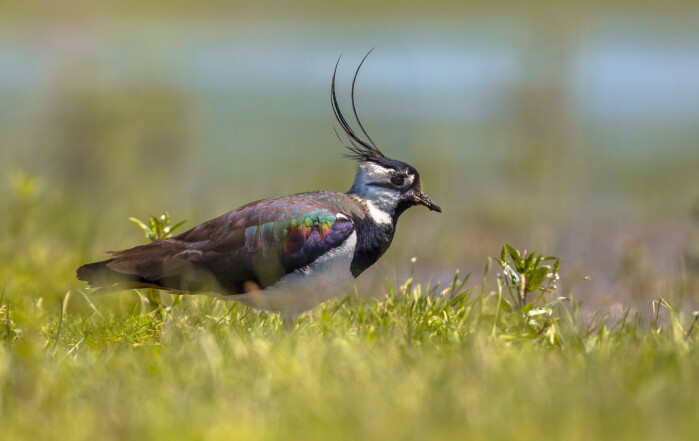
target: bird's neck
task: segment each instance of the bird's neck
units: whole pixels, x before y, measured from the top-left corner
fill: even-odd
[[[376,197],[376,192],[367,192],[366,188],[355,186],[347,193],[361,205],[363,213],[357,220],[355,225],[357,232],[357,242],[351,266],[351,272],[355,278],[378,260],[390,246],[394,235],[397,218],[395,214],[395,205],[383,197]]]
[[[394,226],[397,220],[396,211],[398,203],[393,193],[382,187],[367,185],[361,182],[358,175],[353,186],[347,193],[357,198],[366,206],[367,216],[377,224],[382,225],[390,225]]]
[[[354,254],[350,269],[354,277],[359,276],[366,269],[375,263],[385,252],[389,247],[392,241],[395,230],[395,222],[381,223],[377,222],[369,210],[368,216],[363,219],[358,219],[355,225],[357,237]]]

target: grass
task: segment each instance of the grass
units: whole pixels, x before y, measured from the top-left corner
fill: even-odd
[[[686,293],[668,285],[648,318],[631,312],[616,320],[601,311],[590,318],[572,298],[560,298],[556,283],[558,260],[505,247],[486,272],[468,278],[457,273],[451,286],[433,287],[414,278],[387,281],[383,286],[328,303],[300,316],[292,332],[285,331],[278,316],[202,296],[175,297],[144,291],[90,297],[74,279],[74,268],[108,245],[96,244],[95,221],[84,215],[84,207],[57,196],[28,175],[14,178],[11,197],[2,207],[10,216],[0,219],[5,238],[0,242],[0,440],[57,439],[86,440],[311,440],[344,439],[391,440],[458,439],[481,440],[544,439],[684,440],[694,438],[699,407],[699,364],[697,316],[679,306],[695,301],[690,284]],[[159,237],[172,232],[167,215],[136,224]],[[106,215],[99,237],[124,237],[123,223]],[[500,278],[491,277],[498,265]]]
[[[699,353],[696,348],[696,316],[684,314],[662,299],[657,304],[658,315],[648,322],[629,315],[614,323],[602,317],[585,323],[571,300],[546,303],[553,290],[522,307],[516,288],[511,298],[506,278],[494,286],[462,278],[457,273],[452,286],[441,288],[406,280],[401,285],[387,281],[384,291],[369,300],[356,295],[325,304],[300,317],[293,331],[284,331],[278,316],[201,296],[185,297],[173,305],[167,295],[155,310],[132,292],[91,298],[76,290],[50,304],[37,297],[2,297],[0,313],[0,422],[3,440],[52,439],[165,440],[374,439],[378,440],[435,439],[613,439],[617,440],[690,439],[696,434],[696,416],[699,412]]]

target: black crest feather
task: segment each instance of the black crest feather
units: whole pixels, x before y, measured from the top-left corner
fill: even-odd
[[[364,57],[357,68],[353,78],[351,90],[351,101],[354,117],[361,131],[361,134],[356,132],[348,122],[342,113],[339,106],[336,94],[335,83],[337,71],[341,57],[338,58],[332,78],[331,89],[331,105],[335,116],[340,126],[347,136],[350,144],[345,144],[335,128],[336,135],[349,151],[346,156],[355,160],[364,161],[377,157],[384,157],[383,153],[378,149],[373,141],[366,131],[359,118],[356,108],[354,95],[357,76],[365,60],[373,50],[372,48]]]

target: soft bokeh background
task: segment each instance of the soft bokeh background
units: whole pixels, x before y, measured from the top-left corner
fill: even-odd
[[[695,303],[699,250],[699,14],[691,2],[670,1],[657,8],[622,3],[512,2],[488,7],[468,2],[263,2],[180,2],[59,3],[38,6],[24,2],[3,2],[0,8],[0,219],[4,286],[14,293],[55,297],[79,285],[72,275],[76,265],[101,257],[104,250],[133,246],[145,240],[127,219],[169,211],[174,219],[188,219],[188,227],[252,200],[315,189],[347,190],[356,166],[342,157],[329,102],[329,84],[336,59],[343,54],[338,76],[340,97],[348,112],[350,76],[366,51],[375,46],[358,79],[357,103],[365,125],[383,152],[415,165],[421,173],[424,188],[444,209],[442,216],[417,207],[402,217],[394,244],[378,266],[361,279],[360,289],[410,270],[409,258],[418,257],[417,271],[423,280],[448,281],[456,268],[481,276],[488,256],[496,256],[503,242],[563,257],[561,294],[572,293],[588,306],[620,312],[628,305],[647,313],[652,298],[682,292]]]

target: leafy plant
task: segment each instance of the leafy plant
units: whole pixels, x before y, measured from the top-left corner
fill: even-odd
[[[185,223],[186,221],[181,221],[173,225],[170,224],[171,222],[169,213],[167,211],[158,217],[152,216],[147,224],[136,218],[131,217],[129,220],[137,225],[145,234],[146,238],[152,242],[171,237],[176,229]]]
[[[560,258],[551,256],[545,257],[535,252],[527,253],[526,250],[522,253],[511,245],[506,244],[502,247],[500,257],[497,261],[503,270],[498,274],[498,289],[501,293],[503,284],[511,296],[512,304],[505,300],[505,306],[515,313],[526,333],[534,337],[543,336],[553,345],[560,340],[559,325],[559,318],[554,314],[556,305],[568,299],[560,296],[550,300],[546,297],[556,291],[559,278]],[[527,297],[531,293],[538,294],[533,300]],[[575,305],[576,311],[579,305]]]
[[[535,252],[527,253],[525,249],[523,254],[509,244],[505,244],[502,248],[500,257],[497,261],[502,267],[501,279],[520,308],[524,308],[527,303],[527,294],[538,290],[540,298],[557,289],[556,283],[559,279],[560,259],[552,256],[546,257]],[[553,266],[545,263],[553,261]]]

